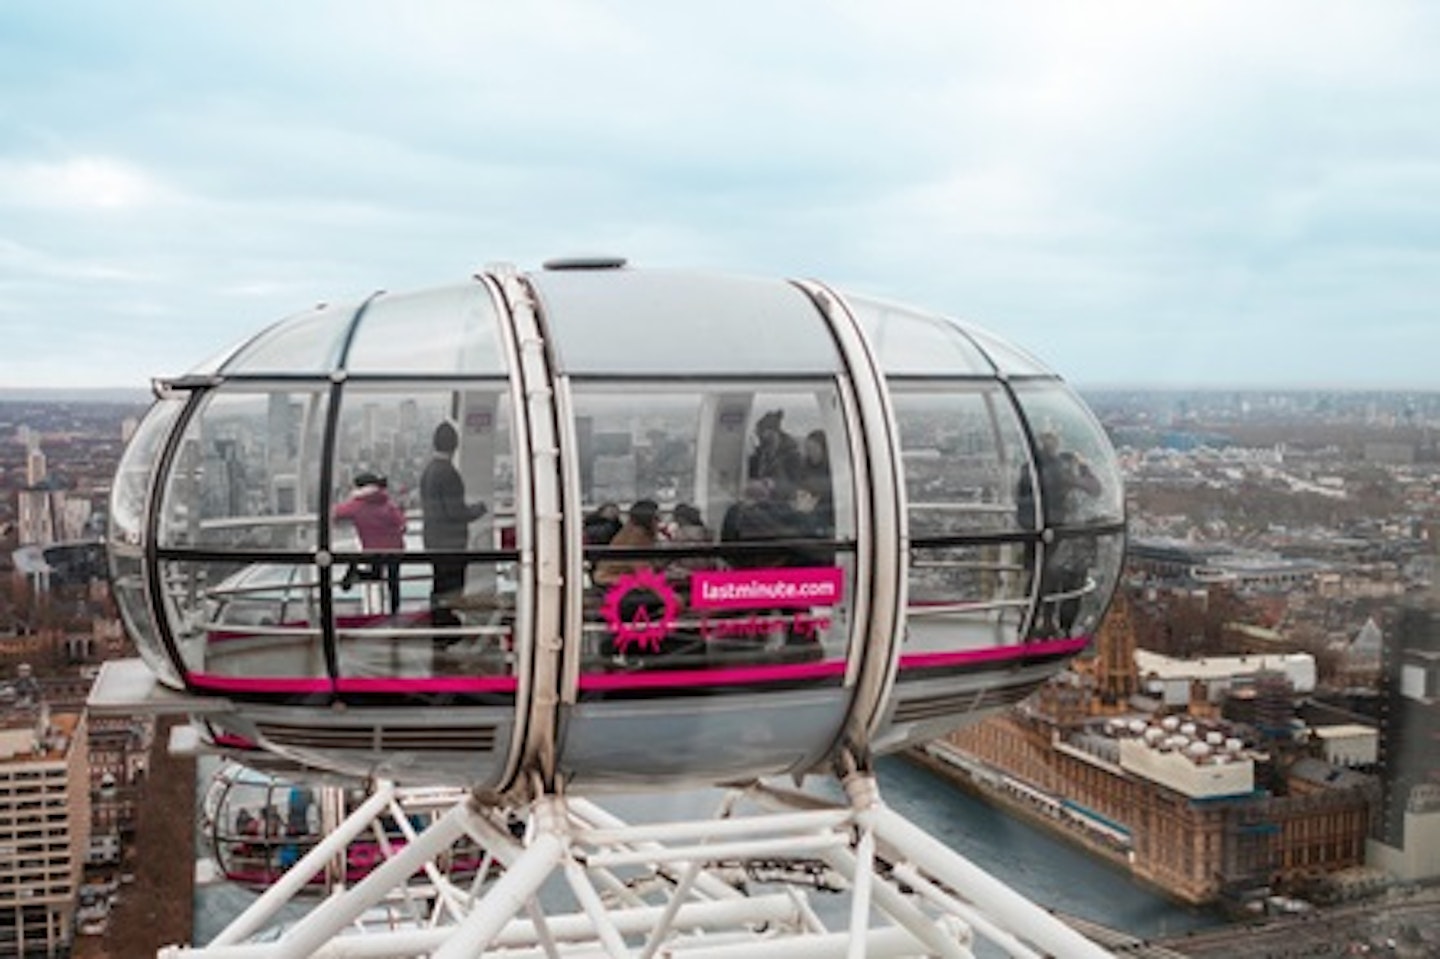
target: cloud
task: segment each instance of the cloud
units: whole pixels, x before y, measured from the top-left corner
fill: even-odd
[[[164,200],[165,191],[157,181],[138,168],[117,159],[98,156],[79,156],[51,162],[23,161],[0,161],[0,204],[19,206],[39,206],[78,211],[129,210],[148,206]]]
[[[1439,299],[1440,129],[1431,114],[1440,94],[1440,14],[1423,4],[1052,2],[738,2],[711,8],[630,0],[604,6],[569,0],[500,5],[444,0],[415,7],[371,0],[298,4],[257,17],[246,8],[142,0],[128,5],[10,6],[0,18],[0,330],[10,342],[63,354],[68,364],[130,381],[183,369],[264,324],[316,302],[452,281],[497,258],[530,267],[555,254],[606,251],[646,264],[806,276],[967,316],[1031,348],[1075,379],[1240,377],[1351,382],[1368,343],[1393,338],[1397,375],[1416,376],[1411,355],[1435,351],[1417,318]],[[0,359],[0,381],[56,367],[10,356]]]

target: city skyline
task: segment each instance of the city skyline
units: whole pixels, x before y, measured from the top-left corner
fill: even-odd
[[[1119,417],[1141,439],[1122,461],[1137,497],[1129,521],[1128,604],[1119,607],[1121,643],[1099,641],[1101,670],[1074,673],[1104,681],[1096,700],[1125,710],[1050,734],[1076,703],[1071,682],[1058,682],[1036,705],[969,729],[976,741],[936,740],[911,757],[951,778],[981,774],[970,783],[1017,818],[1005,821],[1004,862],[1023,861],[1014,874],[977,858],[968,844],[956,850],[1039,904],[1201,957],[1263,952],[1278,941],[1344,945],[1412,926],[1434,930],[1435,902],[1376,898],[1327,906],[1332,899],[1385,887],[1401,891],[1425,868],[1436,816],[1415,820],[1411,790],[1431,779],[1434,707],[1434,631],[1405,612],[1433,584],[1437,449],[1434,430],[1405,432],[1394,415],[1356,431],[1354,415],[1373,419],[1371,404],[1318,396],[1274,407],[1294,420],[1281,434],[1300,442],[1283,453],[1254,431],[1232,451],[1191,449],[1177,431],[1147,431],[1144,404]],[[195,772],[165,751],[169,730],[111,717],[105,736],[71,737],[90,752],[91,832],[72,829],[67,862],[90,861],[80,881],[56,893],[54,910],[120,954],[135,955],[175,942],[206,943],[231,920],[224,886],[201,887],[191,908],[191,876],[254,882],[257,844],[234,817],[234,831],[202,829],[198,871],[187,856],[152,857],[143,850],[189,843]],[[41,579],[16,551],[6,589],[15,624],[4,652],[9,662],[39,665],[46,690],[66,693],[77,712],[95,664],[134,654],[118,621],[90,615],[108,596],[102,562],[66,564]],[[21,514],[19,543],[48,538],[24,533],[25,500],[63,505],[69,494],[36,486],[25,449],[28,438],[55,436],[53,465],[79,501],[93,504],[115,471],[124,408],[36,403],[11,409],[0,474]],[[1295,714],[1307,732],[1292,742],[1307,755],[1285,764],[1285,792],[1275,794],[1269,740],[1256,740],[1266,759],[1248,755],[1243,724],[1274,738],[1288,712],[1279,684],[1262,701],[1248,673],[1277,652],[1312,700],[1319,678],[1328,677],[1324,703],[1295,701]],[[997,832],[982,826],[960,827],[946,778],[907,788],[907,770],[876,764],[888,800],[934,836],[937,851],[959,834]],[[1036,811],[1075,848],[1096,857],[1095,875],[1141,877],[1144,885],[1101,893],[1092,873],[1053,856],[1032,867],[1018,850],[1014,827]],[[1218,912],[1195,931],[1157,917],[1145,890],[1208,904],[1218,896],[1217,876],[1252,895],[1244,924],[1220,925]],[[1044,767],[1062,776],[1058,783],[1021,776],[995,758],[1033,754],[1004,744],[1026,715],[1043,721]],[[278,423],[266,408],[254,411],[252,438],[228,416],[211,416],[213,435],[247,444]],[[1224,397],[1187,407],[1201,427],[1225,428],[1239,405]],[[1381,643],[1404,658],[1404,683],[1380,687]],[[1221,714],[1170,713],[1134,727],[1146,698]],[[1301,927],[1260,926],[1261,910],[1294,909],[1311,919]],[[962,489],[941,489],[923,456],[905,459],[919,484],[949,497]],[[656,450],[661,417],[652,411],[629,427]],[[27,588],[55,592],[39,621],[24,598]],[[135,907],[154,900],[178,906],[167,923]],[[336,450],[371,441],[338,423]],[[52,776],[49,792],[60,803],[77,771]],[[928,429],[907,431],[917,447],[942,454]],[[316,837],[288,833],[268,840],[271,851]],[[223,480],[227,459],[206,461],[200,474]],[[112,901],[116,875],[127,868],[135,884]],[[382,418],[362,416],[350,426],[390,432]],[[269,485],[222,481],[232,496]],[[1188,738],[1183,755],[1175,740],[1161,746],[1161,731]],[[188,827],[156,837],[157,819]],[[134,831],[123,845],[113,830],[127,820]],[[1372,816],[1383,817],[1384,834],[1365,833]],[[1216,703],[1221,685],[1234,683],[1239,691]],[[1156,816],[1157,806],[1199,815]],[[1204,653],[1202,673],[1182,662]],[[1409,691],[1383,700],[1384,688]],[[1378,762],[1390,749],[1403,760]],[[1283,879],[1262,881],[1272,866]]]
[[[563,1],[503,7],[436,2],[418,10],[364,2],[253,12],[148,1],[123,8],[17,6],[0,13],[5,129],[0,155],[0,389],[87,386],[144,390],[151,377],[180,375],[277,320],[314,305],[456,282],[495,260],[535,269],[549,257],[604,251],[645,266],[819,278],[841,289],[909,302],[976,322],[1034,353],[1078,387],[1431,389],[1438,328],[1430,314],[1440,292],[1440,135],[1427,109],[1440,92],[1440,12],[1425,5],[1059,4],[735,5],[707,14],[639,0],[603,10]]]

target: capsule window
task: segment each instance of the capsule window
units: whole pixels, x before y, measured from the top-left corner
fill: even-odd
[[[927,381],[896,384],[891,400],[900,434],[911,548],[908,587],[908,629],[904,650],[905,656],[950,653],[1014,644],[1023,636],[1034,566],[1025,531],[1034,526],[1034,515],[1019,494],[1030,473],[1023,428],[1007,395],[997,384],[956,381],[942,383]]]
[[[217,391],[204,398],[186,426],[175,452],[163,496],[158,541],[162,547],[290,550],[315,548],[320,484],[319,457],[329,395],[322,386]]]
[[[781,387],[745,388],[730,383],[696,387],[576,385],[572,398],[578,444],[584,593],[582,674],[658,668],[681,670],[844,659],[854,575],[853,483],[839,397],[832,381]]]
[[[364,688],[367,680],[447,675],[508,676],[514,673],[514,625],[517,594],[515,512],[512,406],[506,383],[471,382],[462,389],[411,388],[399,393],[360,384],[347,384],[337,417],[330,509],[334,623],[341,689]]]

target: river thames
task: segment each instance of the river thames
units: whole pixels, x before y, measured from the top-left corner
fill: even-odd
[[[980,800],[927,769],[900,758],[892,757],[880,760],[878,770],[887,803],[935,838],[1038,904],[1145,939],[1180,934],[1225,923],[1218,914],[1184,906],[1135,881],[1118,868]]]

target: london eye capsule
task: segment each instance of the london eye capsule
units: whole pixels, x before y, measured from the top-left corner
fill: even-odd
[[[114,486],[108,542],[114,592],[154,684],[147,695],[191,716],[210,743],[341,773],[417,784],[462,785],[496,796],[537,785],[578,790],[713,782],[821,769],[845,754],[865,758],[929,739],[1023,698],[1090,643],[1117,582],[1124,546],[1123,495],[1115,455],[1095,418],[1064,380],[1027,353],[966,322],[809,282],[631,268],[619,260],[554,261],[535,271],[496,266],[459,285],[318,307],[282,320],[187,375],[155,381],[156,400],[129,445]]]
[[[205,850],[220,879],[257,891],[265,890],[342,825],[370,795],[361,784],[315,783],[306,778],[287,779],[233,762],[223,762],[211,776],[203,799],[201,824]],[[318,894],[359,882],[431,823],[437,814],[455,801],[451,791],[427,791],[394,796],[387,814],[376,818],[373,829],[351,841],[308,878],[301,891]],[[474,843],[463,843],[440,858],[438,866],[451,881],[471,880],[482,866],[484,856]],[[429,877],[422,873],[410,878],[415,885]]]

